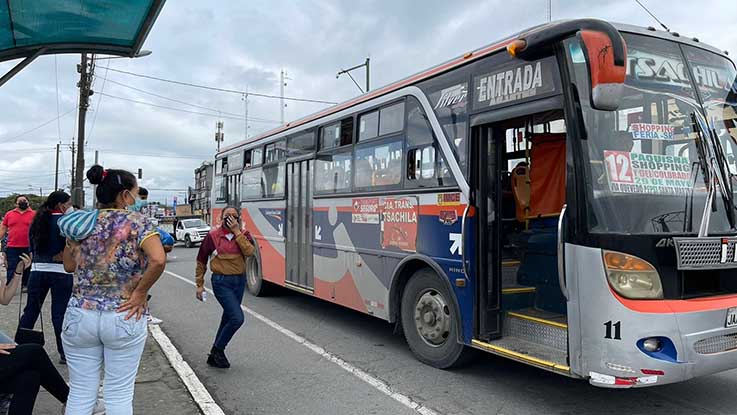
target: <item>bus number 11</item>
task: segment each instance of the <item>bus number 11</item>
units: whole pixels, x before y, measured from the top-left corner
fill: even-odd
[[[609,339],[621,340],[621,321],[617,321],[616,323],[612,323],[612,321],[607,321],[609,322],[604,323],[606,329],[604,338]],[[614,327],[614,337],[612,337],[612,327]]]

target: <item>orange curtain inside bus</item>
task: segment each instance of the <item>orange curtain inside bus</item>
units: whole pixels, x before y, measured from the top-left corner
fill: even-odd
[[[566,134],[543,133],[534,135],[531,140],[532,144],[530,155],[530,204],[528,217],[554,216],[559,214],[565,201],[566,155]]]

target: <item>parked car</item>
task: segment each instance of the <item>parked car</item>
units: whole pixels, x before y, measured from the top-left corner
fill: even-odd
[[[190,248],[195,246],[195,244],[202,242],[211,229],[211,227],[201,219],[197,218],[187,219],[178,220],[175,227],[175,239],[178,241],[184,241],[185,247]]]

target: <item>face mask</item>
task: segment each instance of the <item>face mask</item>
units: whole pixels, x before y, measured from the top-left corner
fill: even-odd
[[[133,211],[140,212],[142,208],[147,206],[147,200],[136,199],[134,204],[128,208]]]
[[[74,211],[74,207],[73,206],[69,206],[65,211],[64,213],[65,215],[70,213]]]
[[[22,201],[18,203],[18,206],[20,210],[24,210],[28,209],[29,205],[27,201]]]

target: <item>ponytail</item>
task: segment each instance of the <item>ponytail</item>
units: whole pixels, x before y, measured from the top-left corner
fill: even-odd
[[[47,247],[51,237],[50,232],[50,221],[52,210],[59,204],[67,203],[70,199],[70,195],[63,191],[53,191],[47,198],[38,209],[35,214],[29,230],[29,236],[35,250],[43,250]]]

